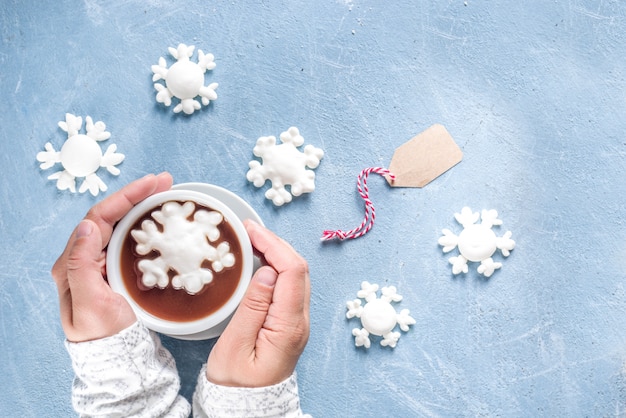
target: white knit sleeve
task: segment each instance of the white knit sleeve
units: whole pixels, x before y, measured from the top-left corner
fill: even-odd
[[[254,417],[310,417],[310,415],[303,414],[300,408],[297,380],[295,373],[284,381],[271,386],[256,388],[229,387],[217,385],[208,381],[206,377],[206,366],[204,366],[198,378],[198,382],[193,399],[193,415],[197,418],[208,418],[226,417],[230,418],[243,417],[249,418]]]
[[[75,375],[72,391],[72,404],[81,417],[101,416],[114,417],[188,417],[190,413],[190,404],[179,395],[180,381],[174,360],[169,351],[162,346],[159,337],[137,322],[128,328],[113,336],[97,340],[78,343],[66,342],[66,347],[70,355]]]

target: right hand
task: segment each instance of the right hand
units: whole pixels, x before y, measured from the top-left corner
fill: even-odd
[[[207,378],[210,382],[225,386],[248,387],[259,387],[277,384],[288,378],[295,371],[296,364],[308,341],[309,331],[310,281],[307,262],[287,243],[262,226],[252,221],[246,221],[245,225],[253,247],[263,255],[268,265],[257,270],[241,303],[229,324],[213,348],[209,356],[207,366]]]

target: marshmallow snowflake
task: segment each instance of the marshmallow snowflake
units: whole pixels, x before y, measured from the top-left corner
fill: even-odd
[[[469,207],[464,207],[461,212],[454,215],[457,222],[463,226],[463,231],[457,236],[448,229],[442,229],[443,236],[439,238],[438,242],[443,248],[443,252],[447,253],[458,247],[460,255],[449,258],[453,274],[468,273],[468,262],[481,262],[476,271],[487,277],[491,276],[496,269],[501,269],[502,263],[493,261],[492,256],[499,249],[504,257],[508,257],[516,242],[511,239],[512,234],[509,230],[501,237],[497,237],[491,227],[503,224],[496,210],[483,210],[481,214],[477,212],[473,213]],[[476,224],[480,217],[482,223]]]
[[[189,201],[181,204],[172,201],[164,204],[161,209],[151,213],[151,217],[163,226],[161,232],[154,221],[148,219],[142,222],[141,229],[132,230],[131,234],[137,243],[136,250],[139,255],[146,255],[156,250],[160,255],[153,259],[142,259],[137,265],[142,274],[141,281],[146,288],[158,287],[163,288],[167,287],[170,281],[168,273],[172,269],[175,273],[170,282],[175,289],[184,289],[192,295],[201,291],[204,286],[213,280],[213,273],[219,273],[225,268],[235,266],[235,257],[230,251],[230,244],[224,240],[215,247],[208,242],[216,242],[220,237],[220,232],[217,226],[223,221],[223,215],[218,211],[195,210],[195,204]],[[205,261],[211,262],[211,269],[201,267]],[[193,214],[193,221],[189,220]]]
[[[393,331],[397,324],[402,331],[408,332],[409,326],[416,323],[415,319],[411,317],[408,309],[404,309],[397,313],[391,303],[402,301],[402,296],[397,293],[395,286],[383,287],[381,291],[381,298],[377,298],[378,285],[363,281],[361,285],[361,289],[357,294],[358,299],[346,303],[348,311],[345,316],[349,319],[354,317],[361,318],[362,328],[354,328],[352,332],[357,347],[363,346],[368,349],[371,344],[370,335],[381,336],[380,345],[394,348],[401,335],[398,331]],[[366,303],[363,307],[361,299],[365,299]]]
[[[304,193],[309,193],[315,190],[315,172],[306,168],[314,169],[318,166],[324,154],[323,150],[307,144],[302,152],[297,148],[305,142],[297,127],[291,127],[285,132],[281,133],[280,138],[282,143],[277,145],[275,136],[259,137],[253,151],[254,155],[262,159],[262,164],[256,160],[250,161],[247,179],[257,187],[262,187],[269,178],[273,186],[265,192],[266,198],[272,200],[275,206],[280,206],[291,201],[293,196],[299,196]],[[290,185],[290,192],[284,187]]]
[[[200,109],[202,104],[194,98],[200,96],[203,105],[208,106],[211,100],[217,100],[217,95],[215,91],[219,83],[212,83],[207,86],[204,85],[204,75],[207,70],[212,70],[216,65],[212,54],[204,54],[202,50],[198,50],[198,63],[190,61],[195,47],[180,43],[177,48],[168,48],[169,54],[178,61],[168,69],[165,58],[160,57],[158,65],[152,65],[153,77],[151,81],[155,82],[163,79],[166,84],[154,83],[154,87],[157,91],[156,101],[170,107],[174,96],[181,101],[173,108],[174,114],[182,111],[186,114],[191,114]]]
[[[62,165],[63,169],[50,175],[48,179],[57,181],[56,185],[59,190],[64,190],[68,189],[72,192],[76,193],[76,178],[83,177],[84,179],[79,189],[80,194],[88,190],[95,197],[100,191],[105,192],[108,188],[96,173],[100,167],[106,168],[108,172],[117,176],[120,172],[116,166],[124,160],[125,156],[120,153],[116,153],[117,148],[116,144],[111,144],[103,154],[98,142],[110,139],[110,132],[106,132],[106,126],[101,120],[94,124],[91,117],[86,116],[86,134],[79,133],[82,127],[82,117],[67,113],[65,121],[61,121],[57,124],[63,131],[67,132],[68,136],[60,151],[56,151],[50,142],[45,144],[45,151],[39,152],[36,157],[42,170],[48,169],[58,163]]]

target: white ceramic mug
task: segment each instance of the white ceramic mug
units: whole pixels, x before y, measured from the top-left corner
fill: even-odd
[[[108,247],[106,261],[108,282],[113,290],[125,297],[133,309],[139,320],[143,322],[149,329],[171,336],[185,339],[189,336],[197,335],[223,324],[234,312],[241,301],[248,286],[252,275],[254,260],[252,248],[249,238],[241,220],[227,205],[213,197],[196,191],[178,189],[163,192],[150,196],[130,210],[115,227]],[[134,225],[140,220],[159,208],[163,204],[170,201],[177,201],[182,202],[191,201],[199,205],[208,207],[220,213],[233,229],[241,248],[241,276],[234,292],[228,300],[214,312],[202,318],[195,320],[178,322],[160,318],[142,308],[139,303],[132,298],[127,289],[123,279],[121,262],[124,242]]]

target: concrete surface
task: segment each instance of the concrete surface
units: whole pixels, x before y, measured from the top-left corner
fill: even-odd
[[[200,181],[228,188],[250,202],[269,227],[286,239],[309,260],[312,278],[311,339],[298,367],[303,410],[319,417],[372,416],[625,416],[626,406],[624,363],[626,352],[626,182],[626,3],[618,1],[402,1],[348,0],[251,2],[76,0],[48,2],[5,0],[0,5],[0,266],[0,416],[71,416],[70,389],[73,374],[63,343],[56,290],[49,271],[75,225],[93,204],[130,181],[151,172],[170,171],[177,182]],[[391,189],[376,175],[368,181],[378,217],[372,232],[356,241],[322,244],[319,240],[323,229],[349,229],[360,223],[364,207],[355,190],[356,176],[362,168],[387,165],[395,148],[434,123],[444,124],[464,153],[464,161],[423,189]],[[57,126],[67,111],[105,122],[119,151],[127,155],[118,178],[99,171],[110,191],[97,197],[58,191],[34,158],[47,141],[59,148],[66,136]],[[258,136],[278,135],[290,126],[298,126],[307,143],[323,148],[326,154],[316,173],[316,191],[277,209],[244,178]],[[512,231],[517,247],[492,277],[486,280],[471,267],[469,274],[455,276],[436,241],[444,227],[460,232],[453,216],[464,207],[498,210],[503,223],[495,232]],[[205,79],[219,84],[217,101],[187,118],[155,102],[150,67],[181,41],[215,55],[217,66]],[[417,322],[393,350],[375,344],[368,350],[355,347],[351,331],[358,322],[345,319],[345,302],[355,297],[361,280],[396,286]],[[190,342],[165,339],[177,359],[185,396],[191,396],[196,376],[214,341]]]

